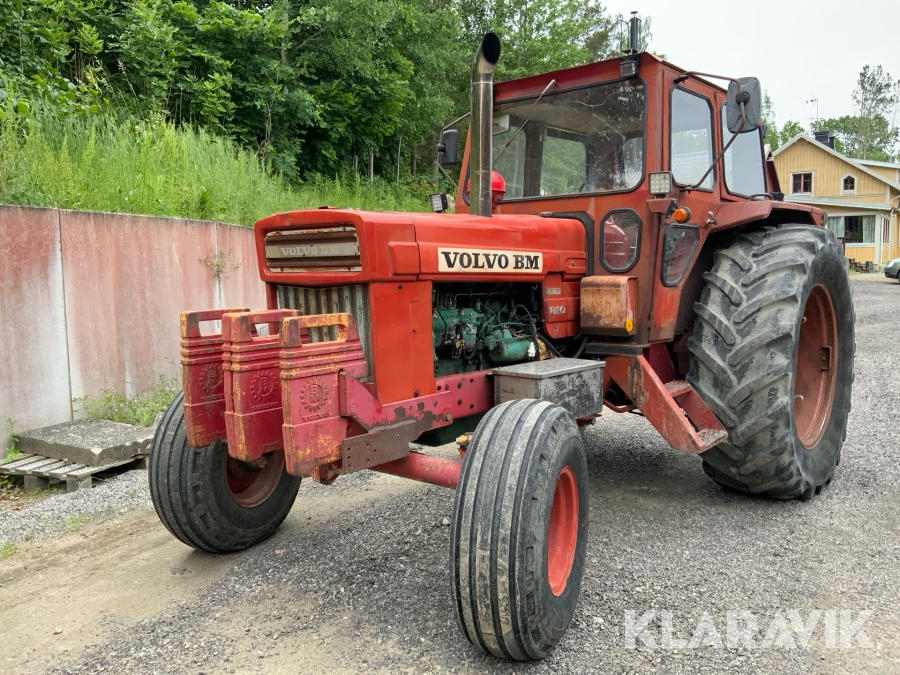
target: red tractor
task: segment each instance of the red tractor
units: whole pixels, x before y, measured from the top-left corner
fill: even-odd
[[[326,484],[345,474],[368,468],[456,489],[451,525],[451,589],[459,626],[469,641],[499,658],[540,660],[558,642],[573,616],[584,572],[589,499],[585,453],[579,426],[592,423],[604,405],[616,412],[640,412],[675,450],[701,454],[706,474],[729,489],[776,499],[810,498],[831,481],[847,427],[854,359],[854,313],[845,258],[819,210],[784,202],[772,164],[764,154],[759,82],[749,77],[716,87],[713,75],[687,72],[637,48],[621,58],[494,85],[500,42],[490,33],[478,49],[472,71],[472,107],[468,138],[455,214],[381,213],[326,208],[273,215],[255,224],[259,272],[267,287],[268,308],[185,312],[181,324],[184,393],[173,402],[158,427],[150,460],[151,495],[162,523],[185,544],[215,553],[243,550],[273,535],[293,505],[302,476]],[[441,164],[455,163],[457,132],[447,128],[439,146]],[[418,451],[459,439],[459,460]],[[204,321],[221,321],[221,333],[201,333]],[[434,195],[438,210],[447,198]]]

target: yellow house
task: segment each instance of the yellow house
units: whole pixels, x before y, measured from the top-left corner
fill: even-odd
[[[826,224],[844,243],[845,257],[859,264],[871,263],[878,266],[900,256],[900,164],[847,158],[833,149],[834,137],[825,132],[816,132],[816,139],[799,134],[773,154],[776,170],[786,201],[808,204],[826,211]]]

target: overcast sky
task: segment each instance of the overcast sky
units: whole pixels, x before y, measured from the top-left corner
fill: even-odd
[[[804,102],[818,97],[818,115],[824,119],[854,113],[851,95],[862,67],[881,65],[897,79],[900,73],[900,0],[858,0],[840,3],[835,0],[757,0],[753,2],[735,2],[728,0],[605,0],[604,4],[611,12],[630,16],[631,10],[652,18],[653,39],[648,51],[663,52],[672,63],[689,70],[699,70],[723,75],[758,77],[774,102],[777,123],[780,128],[789,119],[800,121],[806,128],[816,113],[816,105]]]

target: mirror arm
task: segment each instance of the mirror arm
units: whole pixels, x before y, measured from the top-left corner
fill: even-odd
[[[531,114],[534,108],[544,95],[552,86],[556,84],[557,80],[552,78],[532,105],[529,111],[523,124],[518,127],[510,139],[506,143],[498,155],[493,159],[492,163],[496,163],[497,159],[501,156],[514,140],[519,132],[527,123],[530,119]]]
[[[454,190],[458,190],[458,185],[444,168],[438,162],[438,167],[441,172],[453,186]]]
[[[699,181],[693,185],[686,186],[681,189],[688,191],[698,188],[705,180],[722,158],[742,130],[746,122],[746,118],[743,112],[743,104],[741,104],[742,111],[741,126],[736,133],[735,131],[731,138],[720,153],[716,157]]]
[[[445,131],[456,125],[456,124],[470,115],[472,113],[468,112],[463,115],[459,117],[441,129],[441,135]]]
[[[679,84],[691,77],[698,79],[702,77],[724,80],[734,83],[736,85],[738,94],[742,91],[741,85],[738,79],[730,77],[695,71],[687,71],[673,81],[675,84]]]

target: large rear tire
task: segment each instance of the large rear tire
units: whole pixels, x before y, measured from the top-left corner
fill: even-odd
[[[251,466],[229,457],[225,444],[218,440],[200,450],[187,445],[184,428],[183,392],[168,407],[155,433],[148,464],[151,498],[160,520],[173,535],[188,546],[212,553],[227,553],[246,549],[274,534],[292,508],[301,480],[284,471],[284,453],[276,452],[264,457],[265,467]]]
[[[716,252],[714,267],[704,275],[706,287],[694,307],[697,317],[688,346],[693,358],[687,379],[729,431],[728,440],[702,454],[704,471],[716,482],[736,490],[781,499],[811,497],[832,479],[846,434],[851,401],[855,346],[854,313],[846,259],[832,233],[825,228],[796,224],[785,224],[739,235],[731,246]]]
[[[504,403],[491,410],[478,425],[466,452],[455,497],[451,526],[451,579],[456,617],[461,630],[472,643],[496,657],[517,660],[543,659],[563,635],[573,616],[580,591],[587,538],[588,514],[587,468],[583,444],[573,417],[561,407],[546,402],[526,399]]]

